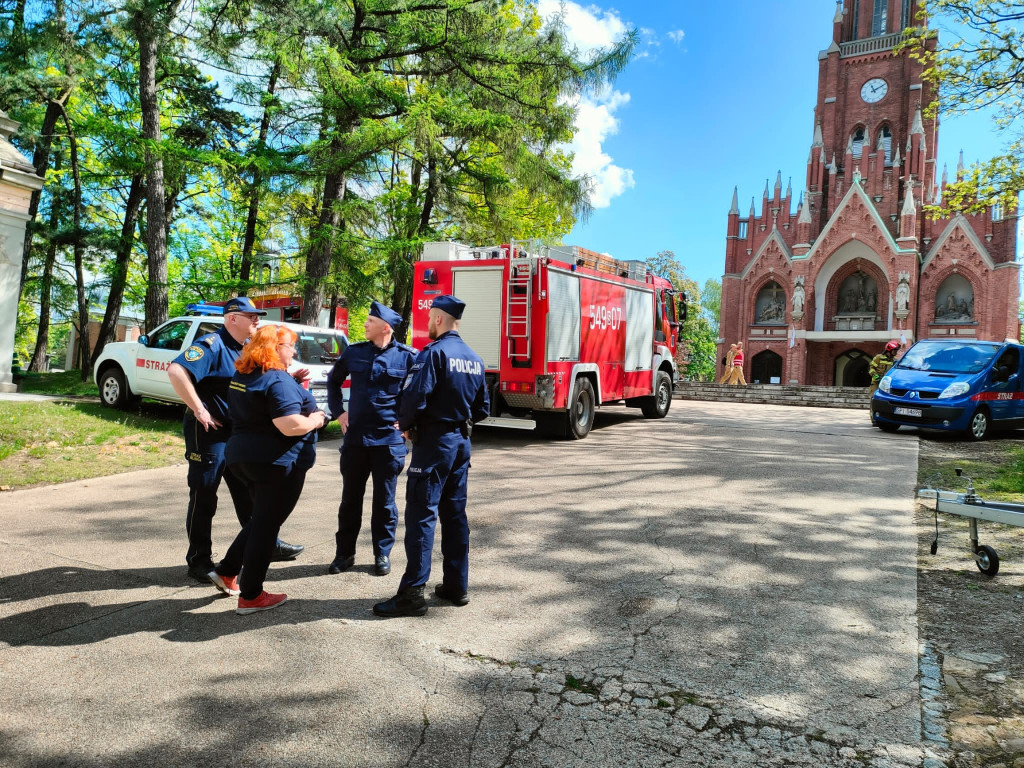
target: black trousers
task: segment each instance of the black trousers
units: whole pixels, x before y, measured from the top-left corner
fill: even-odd
[[[338,513],[339,526],[336,535],[336,556],[340,558],[355,555],[357,538],[361,527],[365,490],[368,479],[372,478],[373,485],[371,521],[371,531],[374,556],[389,556],[394,545],[398,518],[398,511],[395,499],[398,477],[403,469],[406,452],[404,442],[396,445],[366,446],[356,445],[345,445],[341,453],[340,466],[343,482],[342,496]]]
[[[240,462],[231,465],[231,470],[247,484],[253,503],[252,516],[236,537],[216,571],[223,576],[235,576],[241,573],[239,584],[242,598],[252,600],[260,595],[282,524],[294,510],[303,488],[307,469],[289,468],[263,463]]]
[[[189,566],[212,566],[212,521],[218,507],[218,489],[223,479],[229,490],[240,525],[244,526],[251,516],[251,497],[245,483],[225,463],[226,438],[222,436],[224,429],[207,433],[188,411],[184,417],[183,426],[188,464],[189,503],[186,518],[186,531],[189,542],[185,560]]]

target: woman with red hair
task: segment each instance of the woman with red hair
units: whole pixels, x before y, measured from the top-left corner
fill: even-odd
[[[263,585],[281,526],[293,510],[301,493],[307,471],[315,464],[316,431],[330,422],[329,416],[318,409],[312,394],[286,372],[295,355],[296,333],[282,326],[267,325],[260,328],[245,347],[235,365],[237,372],[230,382],[229,401],[233,430],[226,447],[226,460],[232,471],[246,482],[253,501],[253,513],[228,550],[224,558],[210,575],[211,581],[226,594],[239,596],[237,614],[248,614],[273,608],[285,602],[287,595],[266,593]]]

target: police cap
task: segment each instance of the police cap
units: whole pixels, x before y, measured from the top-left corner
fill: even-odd
[[[229,300],[224,306],[224,315],[231,313],[238,312],[264,316],[268,313],[264,310],[256,308],[248,297],[244,296],[240,296]]]
[[[466,305],[466,303],[451,295],[443,295],[434,299],[431,307],[442,311],[456,319],[461,319]]]
[[[370,306],[369,315],[381,319],[393,328],[397,327],[401,322],[401,315],[380,302],[373,301]]]

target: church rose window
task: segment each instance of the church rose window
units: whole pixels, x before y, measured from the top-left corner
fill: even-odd
[[[773,281],[768,283],[758,292],[755,307],[754,323],[760,325],[781,325],[786,323],[786,297],[785,293],[779,284]]]
[[[874,0],[874,7],[872,21],[872,36],[879,36],[886,34],[886,25],[888,0]]]
[[[974,292],[970,283],[963,275],[955,274],[947,278],[940,286],[936,293],[934,322],[939,323],[973,323],[975,319],[974,300]]]

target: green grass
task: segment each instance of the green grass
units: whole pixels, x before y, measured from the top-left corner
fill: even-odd
[[[928,485],[949,490],[962,490],[966,488],[966,479],[956,477],[955,468],[961,468],[964,476],[972,479],[977,493],[987,499],[1015,502],[1024,502],[1024,447],[1010,441],[996,441],[987,444],[984,458],[975,459],[957,458],[922,458],[919,464],[919,485]],[[937,472],[941,479],[933,477]]]
[[[79,396],[98,396],[98,390],[90,375],[84,383],[81,379],[81,370],[72,370],[71,371],[39,373],[27,372],[16,375],[14,380],[20,391],[25,393]]]
[[[165,466],[185,460],[179,420],[115,411],[93,403],[26,402],[0,401],[0,487],[10,489],[103,476],[131,470]]]

